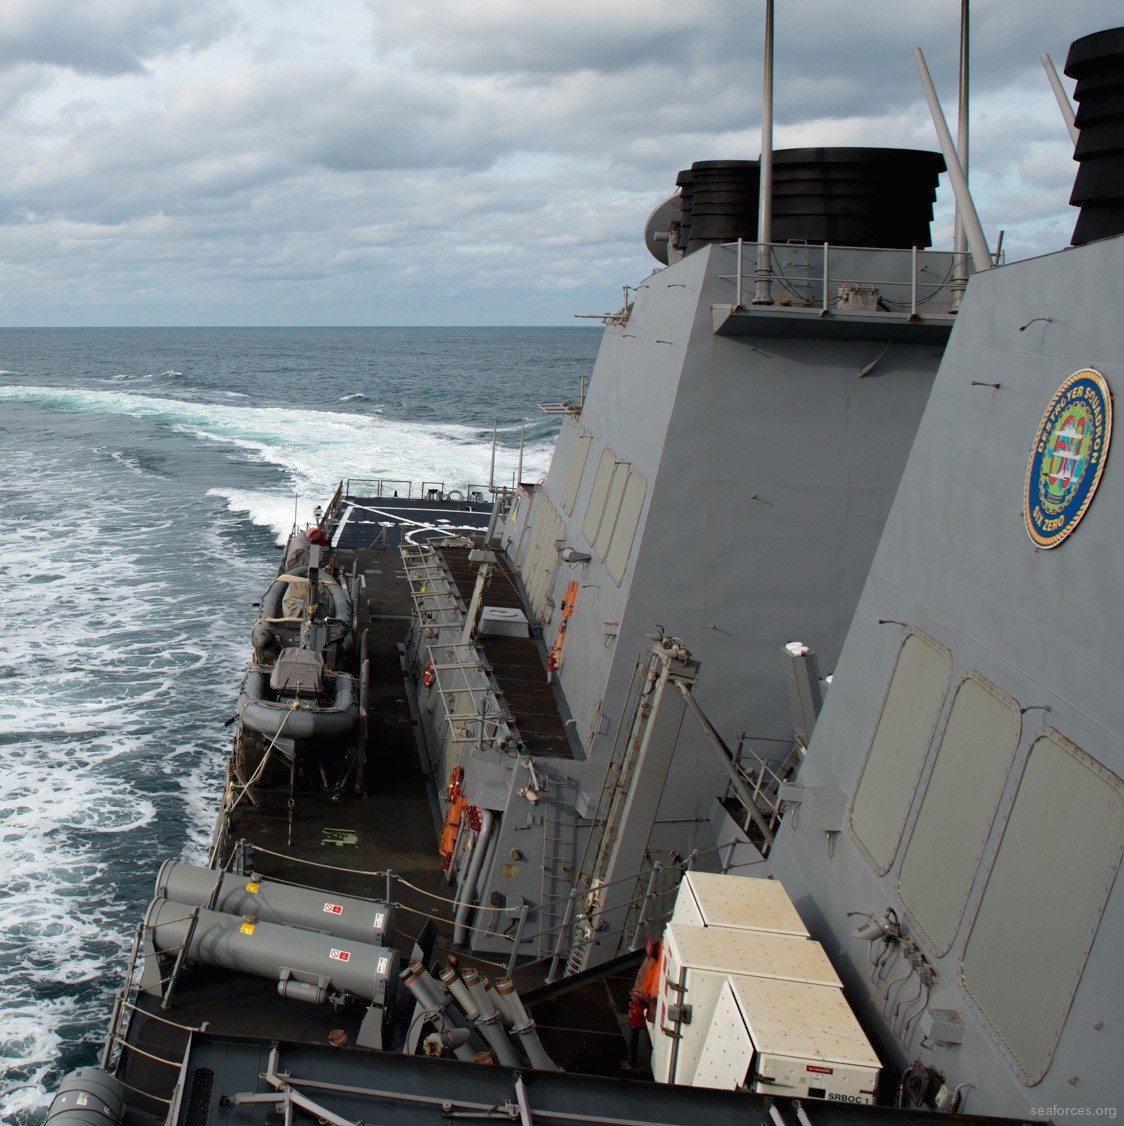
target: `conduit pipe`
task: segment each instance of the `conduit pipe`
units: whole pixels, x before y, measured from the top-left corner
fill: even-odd
[[[467,1062],[474,1062],[476,1054],[469,1042],[472,1034],[470,1029],[457,1027],[455,1028],[447,1028],[436,1031],[426,1038],[427,1042],[433,1038],[445,1048],[451,1049],[458,1059]]]
[[[419,961],[412,961],[399,975],[400,982],[411,993],[420,1009],[431,1016],[435,1025],[447,1024],[453,1027],[438,1027],[436,1033],[443,1044],[454,1052],[457,1058],[470,1062],[474,1059],[475,1053],[469,1042],[470,1030],[463,1027],[460,1015],[451,1004],[451,995],[443,994],[436,981]],[[420,1030],[411,1025],[411,1035],[407,1037],[407,1054],[413,1053]],[[415,1021],[421,1020],[420,1014],[415,1014]]]
[[[772,194],[773,142],[773,115],[774,7],[773,0],[767,0],[765,16],[765,48],[763,70],[763,85],[761,147],[759,170],[759,206],[754,304],[772,304],[771,287]]]
[[[512,1033],[518,1037],[524,1053],[533,1067],[540,1070],[557,1071],[561,1070],[548,1055],[542,1045],[533,1022],[528,1015],[512,981],[508,978],[498,978],[495,984],[496,993],[503,999],[506,1008],[512,1019]]]
[[[473,1021],[479,1016],[479,1012],[470,995],[467,988],[454,969],[447,968],[441,971],[440,977],[446,988],[463,1011],[468,1020]]]
[[[493,812],[485,809],[481,811],[481,826],[463,883],[457,894],[458,905],[452,942],[455,947],[464,947],[467,943],[467,920],[474,906],[477,884],[493,828],[495,817]]]
[[[477,971],[471,967],[464,972],[464,981],[479,1011],[479,1015],[475,1022],[476,1027],[487,1041],[497,1062],[505,1066],[519,1067],[519,1060],[505,1034],[500,1021],[500,1015],[487,993],[483,981]]]
[[[435,981],[431,978],[423,965],[417,961],[413,961],[400,973],[399,978],[423,1009],[439,1014],[448,1002],[441,996]]]
[[[499,1015],[503,1026],[508,1029],[512,1028],[516,1021],[508,1006],[506,997],[498,990],[498,980],[495,985],[486,977],[482,977],[481,981],[488,999]]]
[[[966,183],[969,175],[969,145],[970,123],[969,99],[970,91],[969,73],[970,63],[969,36],[970,29],[969,12],[969,0],[962,0],[958,97],[958,124],[957,149]],[[954,267],[953,274],[956,284],[954,291],[955,307],[958,311],[960,299],[967,281],[967,273],[965,256],[966,238],[963,220],[958,207],[955,214],[954,237]]]

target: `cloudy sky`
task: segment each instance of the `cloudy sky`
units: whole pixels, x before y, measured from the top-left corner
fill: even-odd
[[[0,27],[0,325],[317,324],[568,324],[575,313],[607,311],[655,265],[641,243],[645,217],[674,187],[676,172],[700,159],[757,157],[759,150],[763,0],[2,0]],[[950,120],[955,117],[959,0],[776,0],[776,148],[829,144],[937,148],[911,52],[922,46]],[[1071,40],[1114,23],[1101,0],[973,0],[972,181],[985,231],[993,244],[1002,227],[1009,256],[1024,257],[1067,244],[1076,214],[1067,204],[1074,171],[1068,138],[1038,58],[1047,51],[1061,70]],[[943,176],[934,244],[950,244],[951,200]]]

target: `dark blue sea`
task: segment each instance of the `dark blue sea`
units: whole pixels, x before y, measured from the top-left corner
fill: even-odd
[[[536,404],[577,399],[601,338],[597,329],[246,329],[0,330],[0,607],[0,982],[0,1120],[18,1126],[41,1123],[58,1078],[75,1066],[97,1063],[112,1000],[162,859],[203,859],[218,807],[229,728],[254,610],[276,564],[276,545],[295,521],[305,524],[343,478],[441,482],[448,489],[488,483],[496,427],[495,481],[511,484],[522,459],[522,480],[538,479],[548,467],[558,422]]]

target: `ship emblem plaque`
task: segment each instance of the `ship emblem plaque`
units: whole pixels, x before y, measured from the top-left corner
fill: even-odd
[[[1074,373],[1061,385],[1050,401],[1037,431],[1029,460],[1024,495],[1024,516],[1030,539],[1040,548],[1053,548],[1065,540],[1077,527],[1091,503],[1102,474],[1110,443],[1112,426],[1112,396],[1104,375],[1092,369],[1083,369]]]

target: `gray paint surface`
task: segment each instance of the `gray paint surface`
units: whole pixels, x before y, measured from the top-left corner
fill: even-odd
[[[1122,387],[1124,339],[1119,317],[1107,314],[1104,297],[1124,285],[1124,243],[1119,237],[973,277],[805,761],[803,779],[808,785],[833,785],[852,795],[905,626],[922,629],[952,652],[952,687],[974,669],[1024,710],[1021,737],[968,895],[964,919],[947,954],[930,958],[936,977],[927,1004],[956,1012],[965,1025],[963,1045],[927,1045],[921,1056],[954,1084],[973,1083],[966,1108],[977,1113],[1045,1114],[1044,1108],[1115,1106],[1119,1095],[1118,1061],[1124,1045],[1113,1018],[1124,1006],[1117,951],[1124,928],[1124,897],[1115,878],[1119,833],[1110,810],[1079,802],[1059,778],[1052,803],[1063,815],[1042,827],[1036,855],[1069,856],[1061,872],[1033,863],[1004,877],[1005,897],[984,898],[1031,746],[1048,725],[1118,779],[1124,772],[1124,697],[1117,685],[1124,641],[1119,623],[1119,577],[1124,559],[1124,461],[1111,450],[1098,491],[1077,531],[1053,551],[1035,548],[1023,524],[1022,503],[1029,453],[1047,403],[1070,373],[1090,365],[1103,373],[1114,390]],[[788,823],[779,836],[769,864],[806,909],[813,934],[837,953],[838,964],[885,1048],[903,1064],[920,1052],[918,1026],[892,1020],[881,982],[872,983],[867,943],[852,937],[848,913],[902,909],[896,888],[901,854],[884,877],[877,874],[848,833],[841,834],[829,857],[822,838]],[[966,939],[975,924],[1002,948],[973,947],[969,973],[990,1008],[1038,1022],[1023,1037],[1026,1068],[991,1029],[960,979]],[[1083,864],[1062,847],[1071,826],[1095,850]],[[1040,884],[1053,878],[1087,917],[1075,918],[1061,895],[1043,895]],[[1063,994],[1028,967],[1071,978]],[[1040,893],[1034,900],[1017,893],[1020,880]],[[1079,982],[1073,987],[1074,947],[1080,952]],[[908,825],[917,819],[919,799],[914,798]]]
[[[791,331],[795,312],[789,307],[723,313],[736,335],[715,334],[716,310],[733,298],[734,249],[715,246],[690,255],[637,286],[627,323],[607,326],[580,419],[566,418],[546,484],[521,501],[502,538],[528,590],[534,587],[543,565],[529,550],[549,506],[562,515],[563,527],[542,546],[558,555],[541,635],[548,648],[558,633],[567,583],[579,583],[556,679],[573,724],[578,753],[573,762],[551,762],[558,793],[572,786],[595,806],[610,758],[620,754],[634,669],[657,627],[682,640],[703,668],[696,699],[730,748],[742,731],[763,758],[783,758],[792,742],[792,724],[780,649],[793,639],[814,641],[825,672],[833,667],[896,489],[940,357],[940,343],[885,343],[904,324],[904,316],[837,313],[817,323],[815,340]],[[704,867],[720,863],[709,825],[714,800],[729,784],[715,751],[692,718],[686,719],[657,802],[654,823],[631,827],[630,852],[655,859],[701,847]],[[623,570],[601,561],[589,511],[606,493],[594,488],[605,449],[645,480],[644,502]],[[515,803],[497,830],[496,858],[530,844],[525,810]],[[852,268],[881,275],[908,265],[909,256],[856,251]],[[499,859],[483,876],[483,885],[537,902],[542,889],[498,876]],[[590,436],[583,472],[575,487],[571,455],[580,434]],[[564,546],[592,555],[588,561],[567,564],[559,554]],[[574,824],[575,851],[587,830]],[[948,333],[947,314],[933,331]]]

